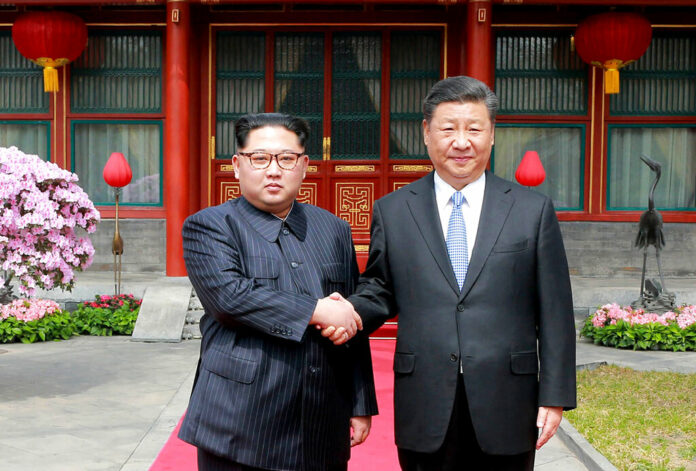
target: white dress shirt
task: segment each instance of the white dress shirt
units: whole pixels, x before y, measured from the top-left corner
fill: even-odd
[[[474,247],[480,218],[485,188],[485,172],[476,180],[468,184],[461,190],[465,197],[465,201],[462,205],[462,211],[466,227],[468,256],[469,263],[471,261]],[[453,204],[451,199],[453,194],[456,190],[446,182],[435,171],[434,176],[434,185],[437,207],[444,237],[446,238],[448,231],[448,226],[451,213],[453,208]]]

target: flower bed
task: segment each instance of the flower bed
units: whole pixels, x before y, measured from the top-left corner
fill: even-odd
[[[129,294],[113,296],[99,295],[95,296],[95,301],[84,301],[72,314],[72,319],[77,332],[82,334],[106,336],[117,335],[132,335],[142,301]]]
[[[8,304],[0,306],[0,343],[18,342],[31,343],[41,340],[41,341],[67,339],[74,335],[74,329],[70,313],[61,310],[59,305],[52,300],[32,299],[18,299]]]
[[[131,335],[134,328],[142,301],[129,294],[117,296],[96,296],[94,301],[85,301],[72,313],[61,310],[59,305],[54,301],[39,299],[19,299],[5,305],[0,305],[0,343],[22,342],[29,343],[40,341],[68,339],[72,336],[81,334],[102,336],[121,335]]]
[[[641,309],[634,309],[630,307],[621,307],[617,303],[603,305],[588,318],[581,332],[582,336],[592,339],[597,344],[621,348],[631,348],[635,350],[660,350],[683,351],[689,350],[696,351],[696,305],[685,305],[663,314],[647,312]]]

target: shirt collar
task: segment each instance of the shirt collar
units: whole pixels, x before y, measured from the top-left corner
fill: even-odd
[[[466,203],[469,207],[481,207],[485,188],[485,172],[476,180],[468,184],[461,190],[465,197]],[[434,172],[434,186],[437,204],[438,208],[444,208],[451,200],[453,194],[456,190],[439,176],[437,172]]]
[[[299,240],[304,240],[307,232],[307,220],[303,205],[295,201],[290,211],[286,217],[282,219],[272,214],[257,208],[250,203],[243,196],[239,198],[240,200],[240,209],[253,228],[265,239],[270,242],[276,242],[283,226],[287,226]]]

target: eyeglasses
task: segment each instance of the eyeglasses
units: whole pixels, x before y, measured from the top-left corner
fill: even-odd
[[[278,165],[281,169],[288,170],[293,170],[296,166],[299,159],[305,153],[282,152],[277,154],[261,152],[250,152],[248,153],[238,152],[238,155],[248,157],[252,167],[256,169],[265,169],[269,167],[274,157]]]

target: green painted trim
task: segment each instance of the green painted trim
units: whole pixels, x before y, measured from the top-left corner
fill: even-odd
[[[496,78],[516,78],[533,77],[556,78],[577,78],[581,79],[586,78],[587,75],[585,70],[565,69],[557,70],[559,69],[496,69]]]
[[[531,128],[576,128],[580,129],[581,133],[580,141],[581,145],[580,150],[580,168],[584,170],[580,173],[580,184],[579,201],[580,205],[575,207],[556,207],[555,211],[584,211],[585,181],[585,176],[586,151],[585,147],[586,137],[586,125],[582,124],[562,123],[498,123],[495,128],[512,128],[516,127]],[[490,159],[490,167],[492,172],[495,173],[495,146],[493,146]]]
[[[223,69],[219,69],[216,73],[216,79],[254,79],[265,80],[265,71],[227,71]]]
[[[47,152],[46,161],[51,162],[51,130],[50,121],[46,120],[0,120],[0,124],[31,124],[44,125],[47,131],[46,136],[46,146]]]
[[[630,207],[626,206],[610,207],[609,203],[611,200],[611,183],[609,177],[611,174],[611,166],[612,162],[611,153],[612,130],[620,128],[691,128],[696,129],[696,124],[687,124],[683,123],[681,124],[609,124],[607,127],[607,176],[606,205],[607,211],[645,211],[648,207]],[[696,208],[684,207],[655,207],[660,211],[677,211],[696,212]]]
[[[111,120],[105,120],[87,119],[83,120],[72,120],[70,127],[70,142],[75,143],[75,124],[156,124],[159,128],[160,143],[159,162],[160,173],[159,182],[159,203],[120,203],[119,206],[140,207],[163,207],[163,188],[164,166],[163,156],[164,152],[163,145],[163,124],[162,120],[125,120],[121,119]],[[75,168],[75,148],[71,145],[71,170],[74,174]],[[100,202],[94,201],[92,204],[102,206],[115,206],[115,203],[107,202]]]

